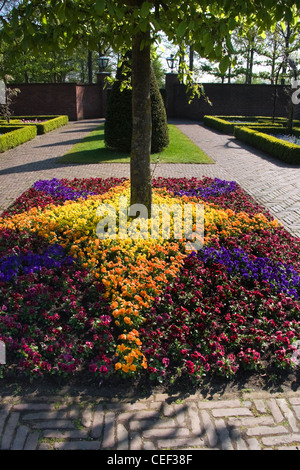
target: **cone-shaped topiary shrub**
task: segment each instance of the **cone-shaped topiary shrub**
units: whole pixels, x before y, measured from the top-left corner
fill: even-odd
[[[131,71],[129,65],[129,60],[125,60],[117,70],[116,79],[110,92],[109,97],[106,114],[105,127],[105,142],[107,146],[128,153],[131,149],[132,125],[132,91],[124,86],[124,82],[130,80]],[[152,130],[151,153],[158,153],[168,146],[169,142],[169,138],[166,111],[154,72],[151,66],[151,79],[150,88],[152,121]]]
[[[130,72],[128,59],[124,59],[120,67],[118,67],[115,80],[109,94],[106,113],[104,138],[106,146],[126,152],[130,152],[131,146],[132,124],[132,94],[131,90],[126,88],[122,90],[122,86],[126,80],[130,80]]]
[[[164,103],[158,85],[153,68],[151,66],[150,94],[151,98],[152,127],[151,153],[157,153],[161,151],[168,146],[169,142],[169,137],[166,111]]]

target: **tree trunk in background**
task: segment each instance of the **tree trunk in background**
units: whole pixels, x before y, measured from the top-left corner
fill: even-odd
[[[150,45],[146,44],[141,51],[141,47],[149,38],[148,33],[141,33],[134,36],[132,50],[132,139],[130,165],[131,195],[131,205],[136,204],[142,204],[147,208],[149,217],[151,216],[152,194],[152,188],[150,162],[152,123],[151,114],[150,85]]]
[[[282,72],[283,77],[282,77],[281,81],[281,85],[285,85],[286,83],[285,75],[287,71],[288,59],[289,53],[290,39],[291,33],[290,24],[288,23],[287,22],[286,35],[284,35],[285,40],[284,57]]]
[[[194,50],[192,45],[190,46],[189,55],[189,68],[192,72],[194,69]]]
[[[93,82],[93,76],[92,59],[92,52],[90,51],[88,51],[88,78],[89,84],[92,84]]]

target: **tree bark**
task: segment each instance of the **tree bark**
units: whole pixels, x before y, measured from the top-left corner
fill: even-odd
[[[152,189],[150,161],[152,125],[151,111],[150,88],[150,52],[149,33],[138,33],[133,37],[132,54],[132,135],[130,166],[131,194],[131,205],[136,204],[142,204],[147,208],[149,219],[151,215],[152,195]],[[144,43],[144,48],[140,48]]]
[[[92,52],[90,51],[88,51],[88,78],[89,84],[92,84],[93,82],[93,78],[92,61]]]

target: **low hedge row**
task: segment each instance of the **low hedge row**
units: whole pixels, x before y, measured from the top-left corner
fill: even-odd
[[[220,117],[216,116],[211,116],[205,115],[203,118],[203,123],[209,127],[224,133],[227,134],[233,134],[234,130],[234,123],[227,121]]]
[[[234,135],[234,131],[236,127],[253,126],[251,125],[260,126],[264,126],[269,125],[273,127],[275,125],[281,127],[285,126],[286,120],[283,118],[275,118],[275,122],[272,124],[272,118],[268,117],[258,116],[213,116],[205,115],[203,118],[203,123],[208,126],[226,134]],[[244,121],[242,122],[231,122],[235,120]]]
[[[19,145],[36,137],[37,133],[37,128],[33,125],[29,126],[13,125],[6,125],[4,126],[0,126],[0,151],[1,153],[7,150],[15,147]]]
[[[278,159],[287,163],[298,165],[300,164],[300,146],[285,141],[268,134],[280,134],[285,133],[285,128],[276,126],[271,127],[269,126],[248,126],[246,127],[236,127],[234,131],[234,136],[238,139],[273,156]],[[297,136],[300,136],[300,129],[295,128],[293,133]]]
[[[51,115],[40,115],[38,116],[14,116],[11,120],[11,124],[21,124],[25,126],[32,126],[32,125],[36,126],[38,135],[44,134],[64,125],[68,124],[68,115],[59,115],[55,116]],[[32,121],[37,120],[35,119],[45,121],[40,123],[36,122],[25,123],[21,120],[28,120]]]

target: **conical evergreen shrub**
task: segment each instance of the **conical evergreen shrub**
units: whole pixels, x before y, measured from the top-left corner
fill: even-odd
[[[166,111],[164,103],[158,85],[153,68],[151,66],[150,89],[151,104],[152,124],[151,153],[156,153],[160,152],[169,145],[169,137]]]
[[[105,128],[104,137],[106,146],[108,147],[126,152],[130,152],[131,146],[132,124],[132,94],[131,90],[126,88],[121,91],[122,83],[130,78],[128,70],[128,60],[124,60],[121,66],[117,69],[116,78],[110,91],[107,106],[105,122]]]
[[[115,81],[110,92],[107,107],[105,125],[105,142],[108,147],[128,153],[131,149],[132,125],[132,91],[126,88],[121,91],[122,81],[130,79],[130,74],[128,66],[128,62],[124,61],[122,65],[118,68]],[[158,153],[168,146],[169,142],[169,138],[166,111],[154,72],[151,66],[150,95],[151,99],[152,127],[151,153]]]

